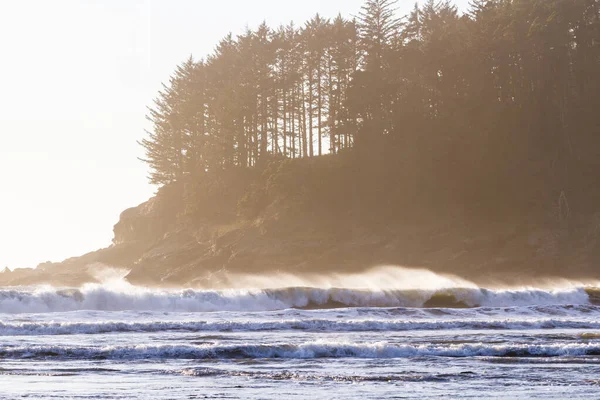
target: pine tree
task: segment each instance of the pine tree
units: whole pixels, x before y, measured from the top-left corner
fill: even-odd
[[[361,47],[364,53],[364,57],[363,64],[366,71],[378,71],[384,67],[384,61],[394,39],[400,32],[402,25],[402,21],[395,16],[397,0],[367,0],[362,7],[358,17],[358,26],[359,30]]]
[[[177,68],[175,74],[171,77],[169,86],[163,84],[163,89],[156,100],[154,108],[150,108],[147,118],[153,125],[153,131],[148,132],[148,138],[143,140],[139,143],[144,147],[146,155],[143,160],[151,166],[150,182],[154,184],[168,184],[182,179],[189,170],[190,165],[187,159],[190,157],[189,145],[191,135],[189,118],[195,94],[190,91],[192,80],[196,73],[196,65],[191,57]]]

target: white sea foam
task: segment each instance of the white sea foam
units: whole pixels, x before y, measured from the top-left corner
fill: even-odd
[[[6,359],[34,358],[51,359],[82,359],[86,360],[101,359],[135,360],[146,359],[233,359],[245,358],[266,359],[278,358],[287,359],[340,358],[374,358],[443,357],[534,357],[585,356],[600,355],[600,343],[568,343],[534,344],[515,343],[507,344],[474,343],[462,344],[392,344],[385,342],[359,343],[347,342],[313,341],[299,344],[290,344],[286,343],[265,345],[257,344],[216,345],[212,344],[200,345],[141,345],[96,347],[84,346],[62,346],[52,345],[0,347],[0,356]]]
[[[567,304],[572,305],[589,304],[590,298],[585,288],[575,288],[563,290],[522,289],[508,290],[492,290],[477,288],[455,288],[439,290],[377,290],[298,288],[245,290],[241,289],[217,291],[211,290],[169,290],[147,289],[135,287],[117,288],[100,285],[87,285],[79,289],[58,290],[50,287],[31,289],[0,289],[0,313],[41,313],[86,310],[121,311],[126,310],[145,311],[198,312],[225,311],[266,311],[293,308],[385,307],[436,307],[441,308],[464,307],[502,307]]]
[[[140,322],[118,321],[80,322],[0,322],[0,336],[70,335],[83,334],[88,335],[110,333],[148,333],[173,331],[184,332],[245,332],[298,330],[316,332],[380,332],[430,330],[518,330],[545,329],[600,329],[600,321],[580,318],[513,318],[497,319],[484,319],[413,320],[389,319],[338,320],[324,319],[299,319],[275,321],[271,320],[233,321],[148,321]]]
[[[296,276],[276,274],[267,276],[229,275],[228,280],[232,287],[246,285],[257,289],[245,289],[241,288],[217,290],[183,289],[179,290],[153,289],[134,286],[123,279],[127,271],[96,267],[97,277],[102,284],[90,284],[74,289],[59,289],[49,286],[30,288],[0,289],[0,313],[42,313],[86,310],[119,311],[127,310],[136,311],[205,312],[222,311],[266,311],[296,308],[391,307],[435,307],[442,308],[465,307],[503,307],[564,304],[574,305],[589,304],[590,298],[585,284],[561,281],[548,288],[536,288],[486,289],[458,277],[438,274],[425,270],[396,267],[380,267],[361,274],[333,274]],[[545,287],[551,282],[543,281]]]

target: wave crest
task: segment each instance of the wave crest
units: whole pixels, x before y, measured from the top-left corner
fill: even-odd
[[[176,332],[251,332],[274,331],[345,332],[380,332],[393,331],[397,332],[422,330],[520,330],[543,329],[585,329],[596,330],[600,329],[600,321],[567,318],[490,318],[484,319],[462,318],[439,320],[397,319],[350,319],[344,320],[304,318],[275,321],[271,320],[245,321],[145,321],[140,322],[120,321],[76,322],[0,322],[0,336],[74,335],[87,335],[113,333],[139,333]],[[587,333],[582,335],[582,339],[596,339],[595,333]]]
[[[69,359],[102,360],[111,359],[115,360],[168,359],[275,359],[356,358],[373,358],[446,357],[456,358],[467,357],[523,357],[600,356],[600,345],[591,343],[522,344],[500,344],[496,345],[483,343],[453,344],[425,344],[421,345],[401,344],[391,344],[384,342],[362,343],[315,341],[298,344],[257,345],[253,344],[225,345],[151,345],[95,347],[47,346],[31,346],[0,348],[0,358],[11,359]]]
[[[581,287],[556,290],[533,289],[493,290],[482,288],[456,288],[433,290],[408,289],[402,290],[370,290],[335,288],[328,289],[300,287],[278,289],[232,290],[164,290],[141,288],[132,286],[117,288],[100,285],[89,285],[79,289],[31,288],[0,290],[0,313],[39,313],[77,311],[83,310],[116,311],[210,312],[219,311],[273,311],[293,308],[300,309],[315,309],[369,307],[454,308],[533,306],[554,305],[581,305],[597,303],[599,289]]]

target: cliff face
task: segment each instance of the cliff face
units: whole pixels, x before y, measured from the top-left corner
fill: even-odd
[[[566,243],[561,240],[562,230],[541,227],[523,222],[483,224],[479,226],[463,224],[454,219],[425,224],[355,226],[351,223],[327,226],[327,221],[311,220],[308,215],[284,216],[238,222],[231,224],[207,223],[200,229],[179,228],[166,232],[160,237],[149,226],[166,226],[165,214],[157,212],[154,199],[124,213],[116,227],[115,245],[59,263],[42,264],[35,270],[20,270],[0,273],[0,285],[20,285],[46,283],[62,286],[76,286],[86,282],[96,282],[96,269],[107,266],[130,270],[126,278],[135,285],[208,287],[228,286],[231,273],[260,273],[287,272],[291,273],[356,272],[377,265],[397,265],[427,267],[437,272],[454,273],[483,284],[488,282],[520,283],[535,278],[560,276],[579,279],[598,278],[597,262],[600,258],[598,235],[590,236],[588,242]]]
[[[175,225],[177,204],[169,204],[172,195],[167,190],[162,192],[136,207],[125,210],[114,228],[113,246],[55,263],[49,262],[40,264],[34,269],[7,269],[0,274],[0,285],[9,285],[13,286],[39,284],[52,284],[58,286],[76,286],[86,283],[95,283],[98,270],[107,266],[124,269],[130,269],[134,267],[144,252],[151,248]]]
[[[138,242],[152,243],[162,238],[164,235],[175,227],[177,222],[177,212],[181,206],[175,190],[168,190],[171,188],[166,188],[157,195],[136,207],[131,208],[126,210],[121,213],[119,220],[115,225],[113,229],[114,236],[112,241],[116,245],[120,245]]]
[[[312,178],[305,172],[285,171],[286,181],[296,182],[291,189],[278,184],[277,175],[264,181],[265,190],[252,186],[253,197],[242,196],[239,182],[233,184],[226,180],[216,189],[212,188],[213,197],[202,196],[196,211],[186,209],[182,187],[173,186],[164,188],[146,202],[123,212],[114,228],[114,241],[110,247],[57,263],[40,264],[36,270],[6,270],[0,273],[0,285],[25,285],[46,283],[61,286],[75,286],[88,282],[96,282],[97,272],[106,266],[129,270],[126,280],[138,285],[212,287],[229,286],[235,273],[262,274],[285,272],[296,274],[357,272],[378,265],[397,265],[429,268],[437,272],[457,274],[482,284],[491,282],[524,283],[544,277],[560,277],[578,279],[600,279],[600,212],[570,215],[567,220],[559,214],[546,217],[518,214],[493,218],[449,205],[442,208],[425,205],[426,212],[415,203],[399,203],[374,192],[379,198],[385,198],[388,210],[383,212],[376,206],[356,207],[348,200],[347,185],[341,184],[337,194],[326,191],[340,180],[334,175],[329,176],[317,165]],[[238,204],[244,205],[253,213],[238,217]],[[369,198],[363,198],[361,204],[368,204]],[[285,197],[276,191],[285,189]]]

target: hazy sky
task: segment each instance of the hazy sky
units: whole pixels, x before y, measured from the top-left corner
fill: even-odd
[[[147,167],[136,158],[143,154],[136,142],[144,136],[146,106],[150,104],[162,82],[166,81],[176,65],[192,54],[198,59],[211,52],[219,40],[229,32],[241,33],[245,26],[256,27],[265,19],[271,27],[294,20],[300,25],[316,13],[332,18],[339,12],[346,16],[355,15],[361,7],[362,0],[95,0],[0,0],[0,267],[32,267],[45,260],[57,261],[108,245],[112,237],[112,228],[122,210],[145,201],[156,190],[146,181]],[[403,12],[409,10],[415,1],[399,0]],[[457,0],[457,4],[464,6],[469,0]]]

